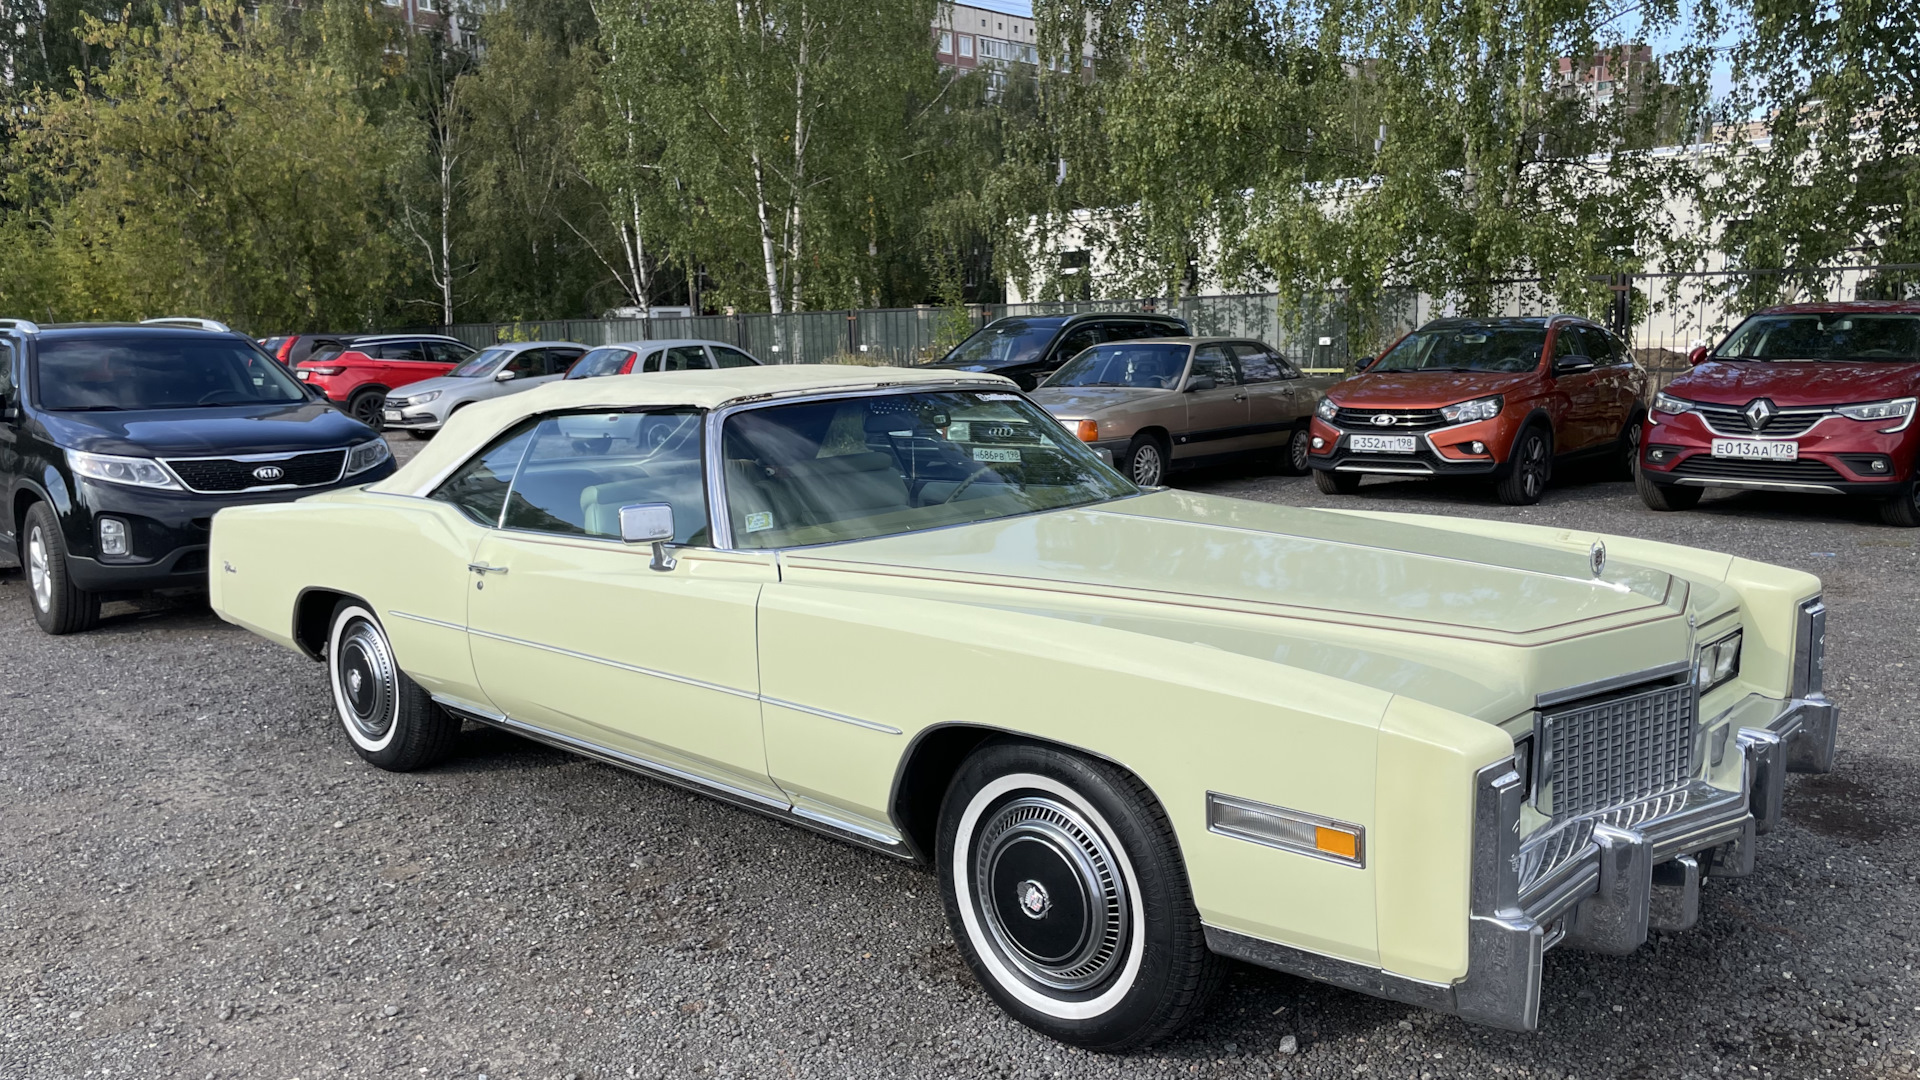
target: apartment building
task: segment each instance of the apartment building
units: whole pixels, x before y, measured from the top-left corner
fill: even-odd
[[[991,84],[996,91],[1004,88],[1012,65],[1022,64],[1039,67],[1038,34],[1031,3],[1020,0],[968,0],[942,6],[933,25],[936,56],[941,64],[963,70],[987,68]],[[1081,59],[1082,68],[1091,68],[1091,44]]]

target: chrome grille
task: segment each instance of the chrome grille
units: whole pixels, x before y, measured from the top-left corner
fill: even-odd
[[[1333,423],[1339,427],[1361,431],[1379,430],[1385,431],[1435,428],[1447,423],[1441,413],[1432,409],[1419,409],[1413,410],[1388,408],[1338,407]],[[1386,423],[1375,422],[1378,417],[1387,417]]]
[[[1684,786],[1691,774],[1695,729],[1695,687],[1688,682],[1582,702],[1541,717],[1549,805],[1540,808],[1556,819],[1586,815]]]

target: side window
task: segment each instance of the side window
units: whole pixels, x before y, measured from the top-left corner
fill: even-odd
[[[567,373],[567,379],[589,378],[615,373],[627,354],[625,350],[614,348],[604,348],[588,351]]]
[[[1108,325],[1108,340],[1120,341],[1152,338],[1185,336],[1185,330],[1175,327],[1147,322],[1125,322]]]
[[[1074,328],[1063,337],[1053,356],[1053,362],[1063,364],[1085,349],[1108,340],[1108,324],[1092,323]]]
[[[1193,378],[1205,375],[1213,378],[1217,387],[1237,385],[1240,379],[1234,362],[1225,345],[1208,345],[1195,349],[1192,370]]]
[[[582,357],[584,350],[576,349],[546,349],[547,359],[544,374],[553,375],[563,374],[570,369],[572,365]]]
[[[503,370],[512,371],[516,378],[527,378],[547,374],[547,349],[526,349],[516,354],[509,359]]]
[[[1573,324],[1562,323],[1555,332],[1552,356],[1555,361],[1565,357],[1582,354],[1586,346],[1578,327]]]
[[[410,342],[394,342],[385,344],[379,347],[379,359],[390,361],[419,362],[426,361],[425,343],[417,341]]]
[[[1584,330],[1584,336],[1587,342],[1588,354],[1598,366],[1614,366],[1623,362],[1622,350],[1617,347],[1615,339],[1608,331],[1595,327],[1589,327]]]
[[[665,350],[663,361],[659,370],[667,371],[698,370],[708,369],[709,365],[703,349],[698,346],[678,346]]]
[[[434,363],[458,364],[473,355],[473,351],[463,346],[445,342],[429,342],[425,344]]]
[[[503,522],[508,528],[618,539],[620,535],[619,508],[640,503],[667,503],[673,507],[676,543],[704,543],[706,532],[706,507],[701,442],[702,415],[696,410],[645,413],[623,412],[572,414],[544,418],[532,432],[532,443],[513,483]]]
[[[1283,371],[1276,356],[1262,346],[1250,343],[1238,343],[1230,346],[1239,361],[1244,380],[1248,384],[1276,381],[1289,377]]]
[[[12,344],[0,341],[0,397],[4,397],[12,392],[14,386],[13,379]]]
[[[510,431],[469,461],[431,493],[431,498],[456,505],[477,523],[493,527],[499,523],[516,470],[531,440],[534,424],[529,420]]]
[[[760,366],[756,360],[747,354],[736,349],[717,345],[710,348],[721,369]]]

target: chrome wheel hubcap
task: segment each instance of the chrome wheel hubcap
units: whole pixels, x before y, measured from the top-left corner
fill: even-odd
[[[971,886],[974,905],[998,952],[1021,976],[1048,990],[1070,993],[1091,990],[1108,979],[1123,965],[1130,936],[1130,897],[1116,858],[1096,829],[1074,809],[1048,796],[1030,795],[1009,800],[986,816],[979,830]]]
[[[370,623],[357,619],[341,637],[334,662],[342,691],[341,698],[346,720],[368,741],[377,741],[385,736],[393,724],[396,680],[394,664],[385,640]]]
[[[28,541],[28,576],[33,599],[38,609],[44,612],[50,610],[51,600],[51,586],[50,565],[46,540],[41,529],[36,526],[30,531]]]
[[[1162,471],[1162,461],[1158,446],[1150,443],[1141,447],[1133,459],[1132,478],[1136,483],[1145,486],[1153,486],[1159,483]]]

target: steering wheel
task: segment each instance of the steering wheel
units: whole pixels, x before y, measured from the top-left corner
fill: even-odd
[[[984,475],[993,471],[989,463],[983,462],[976,462],[972,471],[946,498],[941,501],[941,505],[948,505],[956,499],[976,481]]]
[[[231,389],[217,389],[205,394],[197,401],[197,405],[208,405],[214,403],[213,399],[228,395],[238,401],[245,401],[247,396],[242,392]]]

